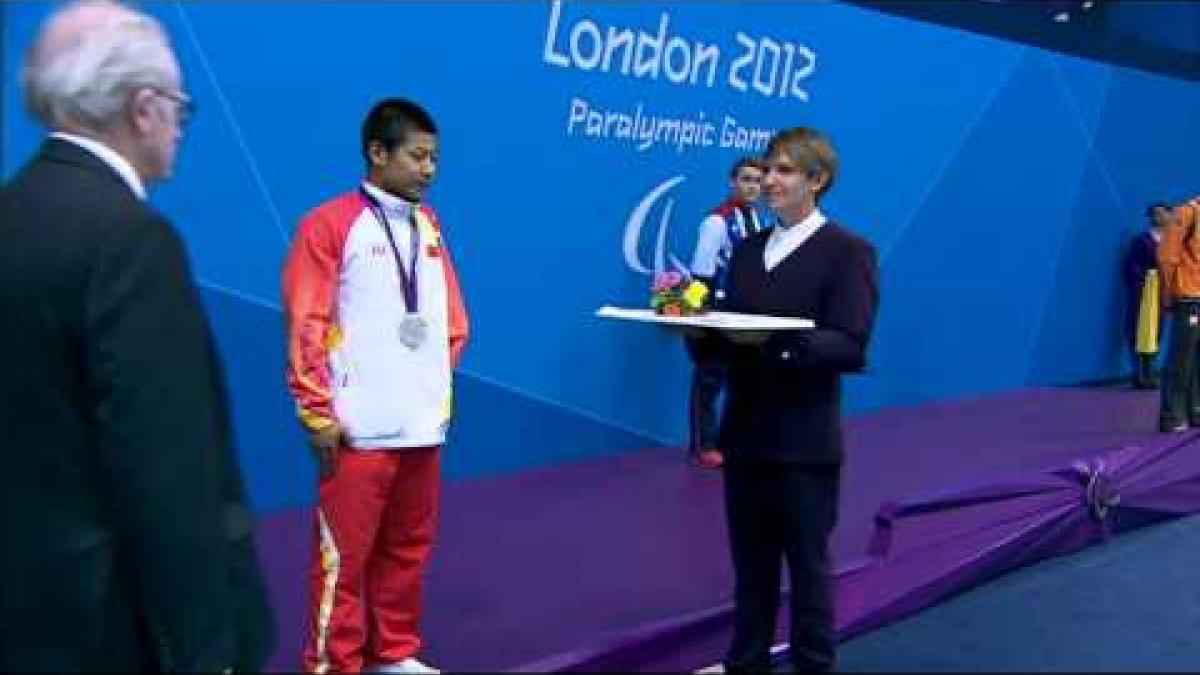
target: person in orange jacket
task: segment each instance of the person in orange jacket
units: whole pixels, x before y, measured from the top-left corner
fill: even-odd
[[[1162,301],[1171,312],[1171,334],[1161,386],[1159,429],[1163,432],[1180,432],[1200,424],[1200,367],[1197,356],[1200,351],[1200,237],[1197,232],[1200,227],[1200,195],[1175,208],[1165,230],[1159,252],[1159,265],[1162,282]]]

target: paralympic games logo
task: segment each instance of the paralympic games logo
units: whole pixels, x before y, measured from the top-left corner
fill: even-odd
[[[671,216],[675,202],[674,198],[667,198],[660,215],[655,242],[652,267],[643,263],[640,252],[640,243],[647,219],[656,204],[675,187],[685,180],[685,176],[677,175],[662,182],[646,194],[639,202],[630,214],[625,227],[623,242],[623,250],[626,263],[635,272],[645,275],[652,275],[666,271],[668,259],[673,266],[686,269],[675,255],[666,251],[666,245]]]

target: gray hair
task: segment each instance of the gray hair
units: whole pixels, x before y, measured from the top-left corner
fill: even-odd
[[[27,109],[49,129],[77,126],[96,131],[107,130],[119,119],[131,91],[144,87],[158,88],[170,86],[175,60],[165,33],[158,22],[151,17],[115,3],[99,1],[78,3],[60,12],[45,23],[27,55],[19,76]],[[79,9],[114,10],[99,12],[99,20],[62,35],[54,35],[54,21],[67,13]]]

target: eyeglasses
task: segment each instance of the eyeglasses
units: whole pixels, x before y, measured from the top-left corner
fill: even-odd
[[[196,109],[196,104],[186,93],[156,88],[150,90],[157,95],[172,101],[177,104],[177,117],[179,126],[184,126],[195,115]]]

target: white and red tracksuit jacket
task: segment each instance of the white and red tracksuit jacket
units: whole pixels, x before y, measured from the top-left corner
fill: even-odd
[[[313,431],[337,422],[345,432],[347,443],[354,448],[401,448],[442,445],[451,413],[452,375],[467,339],[468,321],[457,278],[432,208],[417,206],[419,313],[427,325],[426,339],[414,350],[401,343],[398,332],[406,307],[395,258],[383,227],[358,189],[321,204],[302,218],[283,268],[282,287],[288,344],[287,380],[303,424]],[[397,246],[407,266],[411,264],[410,204],[369,185],[363,184],[384,208]]]

